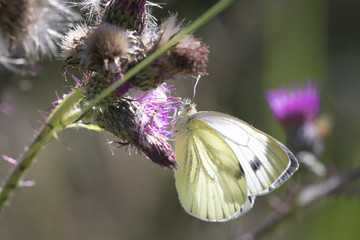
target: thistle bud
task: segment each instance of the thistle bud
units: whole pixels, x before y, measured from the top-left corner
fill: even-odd
[[[127,29],[135,30],[140,33],[142,32],[145,26],[146,17],[147,17],[145,6],[146,0],[111,0],[106,9],[104,16],[104,21],[111,24]]]
[[[93,99],[109,86],[111,85],[111,82],[109,78],[107,78],[100,74],[96,73],[93,73],[87,80],[85,87],[86,89],[85,94],[85,98],[89,101]],[[110,105],[114,103],[118,97],[114,92],[113,92],[98,103],[97,102],[97,106],[106,106]]]

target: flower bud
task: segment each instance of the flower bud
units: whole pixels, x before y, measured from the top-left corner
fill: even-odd
[[[145,10],[145,6],[146,0],[112,0],[107,7],[104,16],[104,21],[111,24],[127,29],[135,30],[141,33],[144,28],[145,23],[147,15]]]

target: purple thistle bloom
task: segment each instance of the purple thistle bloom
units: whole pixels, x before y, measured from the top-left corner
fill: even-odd
[[[294,85],[291,89],[287,89],[284,87],[277,89],[268,91],[266,94],[266,98],[269,104],[273,114],[280,123],[285,126],[290,126],[300,124],[308,120],[314,120],[318,114],[320,107],[320,100],[319,91],[317,85],[313,82],[309,81],[302,89],[299,85]]]
[[[295,85],[289,89],[283,87],[278,89],[268,91],[266,95],[267,100],[275,117],[283,126],[285,128],[287,143],[291,150],[296,154],[302,153],[305,157],[311,154],[318,157],[322,155],[324,148],[323,136],[320,132],[318,126],[318,116],[320,108],[320,97],[317,85],[313,81],[309,81],[302,87]],[[311,162],[303,160],[303,156],[298,159],[311,169],[317,169],[315,174],[323,175],[325,170],[321,163],[314,161]],[[304,155],[305,152],[308,155]]]
[[[176,168],[176,163],[174,151],[170,144],[167,142],[168,138],[171,134],[169,130],[169,125],[172,121],[170,114],[175,108],[178,103],[178,101],[168,97],[167,93],[174,90],[173,86],[168,86],[165,84],[162,85],[153,90],[139,96],[133,98],[138,104],[138,108],[136,109],[135,118],[136,127],[133,132],[133,141],[130,143],[135,147],[144,152],[146,156],[156,163],[163,167]]]
[[[174,111],[175,104],[176,106],[180,102],[169,97],[165,94],[174,90],[173,85],[167,86],[166,84],[162,84],[157,88],[134,100],[141,104],[139,109],[141,117],[140,122],[140,127],[142,124],[143,132],[155,130],[156,132],[165,136],[170,136],[171,134],[168,128],[169,124],[172,120],[172,117],[168,114]]]
[[[175,90],[171,86],[167,86],[165,83],[149,92],[145,92],[135,88],[130,90],[123,98],[111,105],[100,107],[96,112],[95,119],[98,125],[102,128],[118,137],[123,141],[125,145],[129,144],[142,152],[154,162],[163,167],[176,168],[176,163],[174,150],[167,141],[170,134],[169,129],[172,118],[170,113],[174,111],[178,101],[168,96],[168,92]]]

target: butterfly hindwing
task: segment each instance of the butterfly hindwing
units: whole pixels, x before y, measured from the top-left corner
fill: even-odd
[[[175,172],[176,186],[182,206],[191,214],[203,220],[212,221],[226,221],[238,216],[251,209],[255,198],[247,196],[247,187],[243,170],[234,152],[223,138],[211,127],[203,121],[198,119],[188,119],[181,128],[182,130],[175,134],[175,146],[178,168]]]
[[[282,144],[268,135],[247,124],[246,122],[226,114],[215,112],[196,112],[193,117],[206,123],[222,137],[235,153],[244,171],[246,179],[249,196],[255,196],[265,194],[280,186],[284,182],[298,169],[298,163],[296,159],[288,149]]]

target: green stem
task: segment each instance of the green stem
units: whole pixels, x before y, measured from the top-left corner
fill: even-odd
[[[51,139],[55,137],[57,132],[62,130],[79,118],[80,111],[69,115],[69,112],[74,106],[77,103],[83,98],[84,94],[84,88],[76,88],[72,93],[65,97],[61,103],[56,107],[46,121],[43,127],[40,132],[29,147],[19,162],[13,170],[6,181],[3,185],[0,194],[0,211],[7,205],[8,201],[12,194],[16,189],[24,176],[25,172],[32,164],[35,160],[37,155],[40,151]]]
[[[156,51],[147,57],[127,72],[121,80],[115,82],[111,85],[105,89],[91,101],[90,101],[88,105],[82,109],[82,113],[78,120],[83,118],[90,109],[108,95],[143,69],[173,46],[180,40],[187,35],[193,32],[202,26],[216,16],[230,5],[235,0],[222,0],[217,3],[203,14],[196,20],[186,28],[169,41]]]

